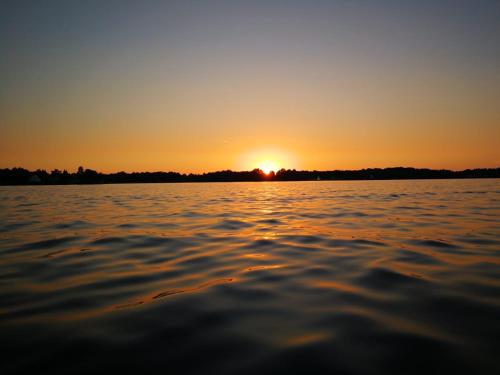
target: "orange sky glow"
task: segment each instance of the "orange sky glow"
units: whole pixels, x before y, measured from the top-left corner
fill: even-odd
[[[416,12],[412,5],[331,2],[295,3],[258,2],[250,4],[244,2],[190,5],[185,2],[163,2],[150,7],[124,6],[120,12],[105,12],[99,2],[66,7],[63,3],[40,16],[40,10],[9,9],[0,16],[4,31],[0,35],[0,74],[3,83],[0,93],[0,168],[14,167],[75,170],[79,165],[105,172],[172,170],[182,172],[291,168],[325,170],[401,166],[456,169],[500,166],[500,53],[498,46],[499,24],[491,11],[454,13],[439,5],[425,4]]]

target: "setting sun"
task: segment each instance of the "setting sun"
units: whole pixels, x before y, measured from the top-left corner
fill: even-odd
[[[289,169],[298,168],[298,161],[296,156],[287,150],[270,147],[264,147],[241,153],[241,156],[237,162],[237,168],[243,170],[250,170],[258,167],[261,170],[267,175],[272,171],[276,172],[282,168]]]
[[[260,169],[266,174],[268,174],[272,171],[275,172],[280,169],[277,163],[273,161],[263,161],[265,162],[260,163],[258,167]]]

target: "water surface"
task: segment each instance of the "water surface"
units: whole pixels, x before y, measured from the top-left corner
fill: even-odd
[[[0,368],[2,374],[26,371],[61,373],[85,373],[98,370],[205,374],[310,373],[376,374],[401,373],[498,372],[500,325],[500,180],[429,180],[423,181],[285,182],[265,183],[159,184],[74,186],[0,187],[0,326],[2,361]]]

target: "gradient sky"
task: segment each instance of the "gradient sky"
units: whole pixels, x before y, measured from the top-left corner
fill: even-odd
[[[500,166],[500,1],[312,1],[185,1],[15,1],[2,1],[0,21],[0,167],[15,167],[75,170],[80,165],[101,171],[166,170],[193,172],[227,169],[251,169],[268,159],[279,167],[303,169],[351,169],[369,167],[406,166],[456,169]]]

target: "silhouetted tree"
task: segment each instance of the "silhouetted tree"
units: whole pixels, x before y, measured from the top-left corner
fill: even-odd
[[[251,171],[234,171],[228,170],[198,174],[182,174],[175,172],[135,172],[129,173],[123,172],[103,174],[91,169],[84,169],[81,165],[75,173],[54,169],[50,174],[41,169],[31,172],[22,168],[0,169],[0,185],[51,184],[91,184],[100,183],[179,182],[216,182],[239,181],[281,181],[304,180],[316,180],[319,176],[320,180],[354,180],[377,179],[419,179],[442,178],[500,178],[500,168],[482,169],[469,169],[462,171],[419,169],[398,167],[381,169],[375,168],[358,170],[302,171],[281,169],[275,173],[271,171],[268,175],[258,168]]]

